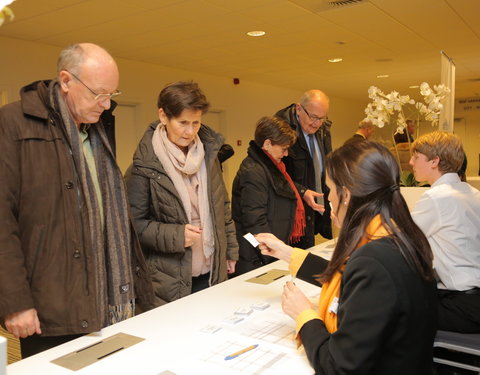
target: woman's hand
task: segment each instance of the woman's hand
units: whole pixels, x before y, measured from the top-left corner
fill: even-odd
[[[293,319],[296,319],[300,313],[308,309],[314,309],[314,307],[310,301],[303,293],[293,282],[290,281],[285,284],[284,289],[282,296],[282,310]]]
[[[202,228],[198,227],[199,226],[194,226],[190,224],[186,224],[185,227],[185,238],[184,247],[189,247],[200,240],[201,238]]]
[[[288,264],[290,261],[293,248],[287,245],[272,234],[270,233],[261,233],[254,236],[260,244],[259,247],[263,255],[267,255],[286,261]]]

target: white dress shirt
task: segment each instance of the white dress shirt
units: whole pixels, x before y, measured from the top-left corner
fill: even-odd
[[[480,191],[474,188],[467,183],[461,181],[456,173],[447,173],[438,179],[420,198],[411,214],[415,222],[425,234],[431,246],[434,256],[434,266],[439,279],[438,288],[443,289],[464,291],[476,287],[480,287]]]

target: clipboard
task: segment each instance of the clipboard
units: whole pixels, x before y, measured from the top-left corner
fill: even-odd
[[[261,274],[249,279],[245,280],[247,282],[255,283],[265,285],[269,284],[287,275],[289,275],[290,272],[288,270],[272,269],[262,274]]]

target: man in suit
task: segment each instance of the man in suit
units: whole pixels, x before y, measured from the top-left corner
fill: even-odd
[[[345,144],[352,142],[363,141],[368,140],[375,132],[375,126],[371,122],[366,120],[362,120],[359,124],[358,128],[355,134],[344,143]]]
[[[410,120],[406,120],[406,127],[403,132],[404,133],[395,132],[394,137],[395,142],[396,144],[401,143],[406,143],[408,142],[413,143],[414,139],[414,135],[416,130],[416,121]]]
[[[324,161],[327,154],[332,151],[330,130],[331,122],[328,118],[329,102],[328,96],[320,90],[312,89],[304,93],[298,102],[290,105],[278,111],[275,116],[287,121],[297,134],[297,141],[289,150],[289,155],[283,159],[288,173],[296,184],[298,190],[304,201],[306,221],[305,235],[296,243],[291,245],[303,248],[308,248],[315,245],[315,234],[319,234],[328,239],[332,238],[330,214],[330,208],[327,201],[328,191],[325,184]]]

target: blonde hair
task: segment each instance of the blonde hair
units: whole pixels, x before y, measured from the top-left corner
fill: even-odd
[[[454,134],[441,131],[436,131],[422,135],[412,143],[412,151],[420,153],[426,156],[430,161],[436,157],[440,158],[438,166],[439,170],[442,174],[449,173],[455,173],[461,168],[465,155],[462,145],[461,140]]]

